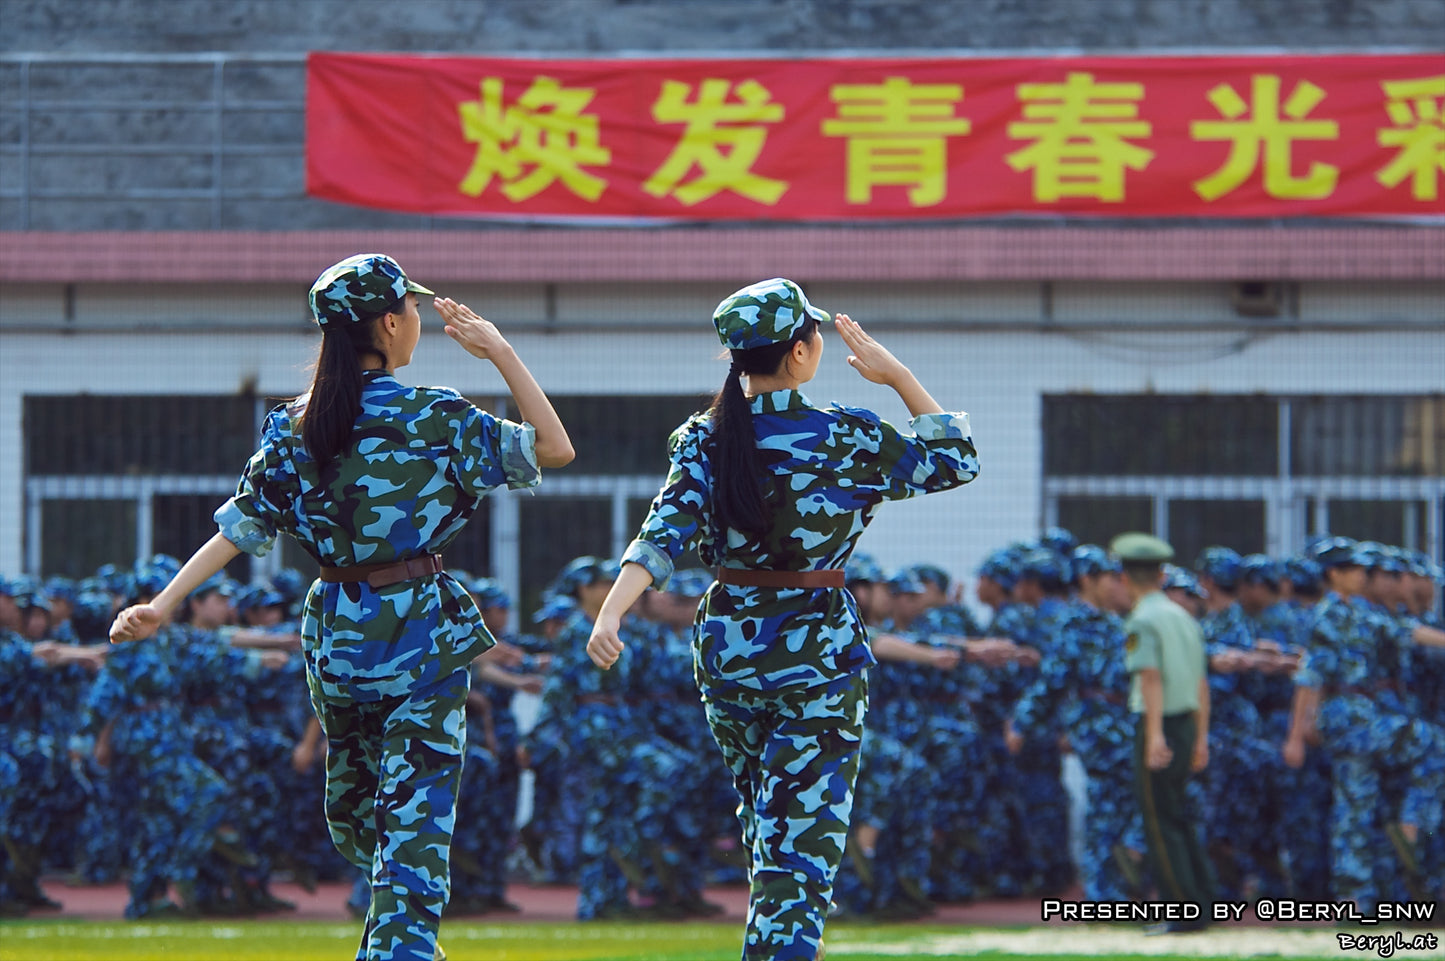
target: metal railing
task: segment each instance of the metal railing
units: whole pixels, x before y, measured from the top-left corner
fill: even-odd
[[[249,97],[231,77],[237,65],[293,67],[304,66],[305,54],[196,53],[192,54],[110,54],[0,53],[0,69],[12,74],[15,95],[5,94],[3,113],[16,119],[5,126],[16,133],[0,141],[0,199],[18,201],[18,229],[32,229],[32,200],[64,200],[207,201],[211,229],[223,228],[226,201],[303,198],[304,137],[276,143],[248,143],[226,136],[236,118],[246,114],[305,112],[305,82],[292,85],[294,97]],[[38,81],[56,77],[48,72],[80,68],[112,68],[119,79],[128,70],[210,72],[203,94],[187,96],[186,84],[176,82],[169,97],[129,98],[124,84],[86,87],[83,93],[64,93],[65,82],[59,95],[48,93]],[[81,114],[93,121],[110,115],[112,131],[136,110],[182,116],[209,135],[193,138],[162,139],[158,142],[125,142],[115,138],[46,138],[38,127],[61,132]],[[233,165],[267,157],[295,158],[298,186],[227,186],[226,175]],[[145,158],[198,157],[197,167],[210,171],[207,184],[153,186],[138,182],[146,172]],[[95,174],[60,187],[37,184],[37,173],[46,163],[81,160],[75,167]],[[107,167],[112,158],[131,158],[133,164]]]

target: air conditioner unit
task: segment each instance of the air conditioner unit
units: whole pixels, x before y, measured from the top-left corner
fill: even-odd
[[[1278,282],[1249,280],[1233,282],[1231,290],[1231,302],[1236,314],[1247,317],[1275,317],[1281,314],[1284,303],[1284,295],[1283,284]]]

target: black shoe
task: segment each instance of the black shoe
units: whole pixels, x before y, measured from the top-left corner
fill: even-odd
[[[874,886],[873,858],[864,851],[857,843],[854,838],[849,837],[845,844],[845,856],[856,872],[862,885],[871,890]]]
[[[1116,843],[1108,849],[1114,860],[1114,865],[1124,877],[1124,882],[1129,897],[1139,899],[1144,898],[1144,880],[1143,863],[1131,853],[1128,848],[1121,844]]]
[[[608,847],[608,856],[618,868],[630,886],[638,891],[642,891],[647,886],[648,878],[640,864],[622,852],[616,845]]]
[[[494,913],[519,913],[523,910],[518,904],[508,901],[504,896],[493,896],[483,900],[487,911]]]
[[[1428,901],[1432,900],[1426,888],[1420,862],[1418,843],[1408,841],[1398,821],[1386,825],[1386,832],[1403,870],[1405,887],[1412,899],[1419,901]]]
[[[684,916],[696,918],[709,917],[715,917],[725,913],[725,908],[721,905],[705,900],[699,893],[695,892],[678,898],[673,902],[684,912]]]
[[[230,829],[221,829],[216,832],[212,851],[229,863],[238,867],[257,867],[259,862],[254,853],[242,846],[242,839],[239,833]]]
[[[37,886],[33,886],[28,890],[17,892],[13,899],[31,910],[51,911],[56,911],[64,909],[62,903],[50,898]]]

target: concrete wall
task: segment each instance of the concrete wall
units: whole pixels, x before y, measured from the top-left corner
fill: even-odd
[[[1323,49],[1384,47],[1443,48],[1445,36],[1438,0],[754,0],[146,0],[0,0],[0,230],[433,228],[485,229],[480,221],[439,219],[359,209],[308,199],[304,192],[304,52],[311,50],[373,50],[592,56],[624,53],[694,55],[848,51],[965,52],[1243,48]],[[144,62],[94,62],[93,57],[118,54]]]
[[[979,50],[1042,48],[1120,50],[1207,46],[1312,48],[1439,44],[1445,33],[1436,0],[711,0],[323,0],[5,0],[0,5],[0,50],[84,52],[379,50],[512,54],[531,53],[695,53],[804,50]]]

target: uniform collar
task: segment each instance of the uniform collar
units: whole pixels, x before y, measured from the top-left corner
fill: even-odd
[[[799,390],[786,388],[756,395],[748,400],[753,413],[777,413],[794,409],[799,409],[812,406],[806,397]]]

